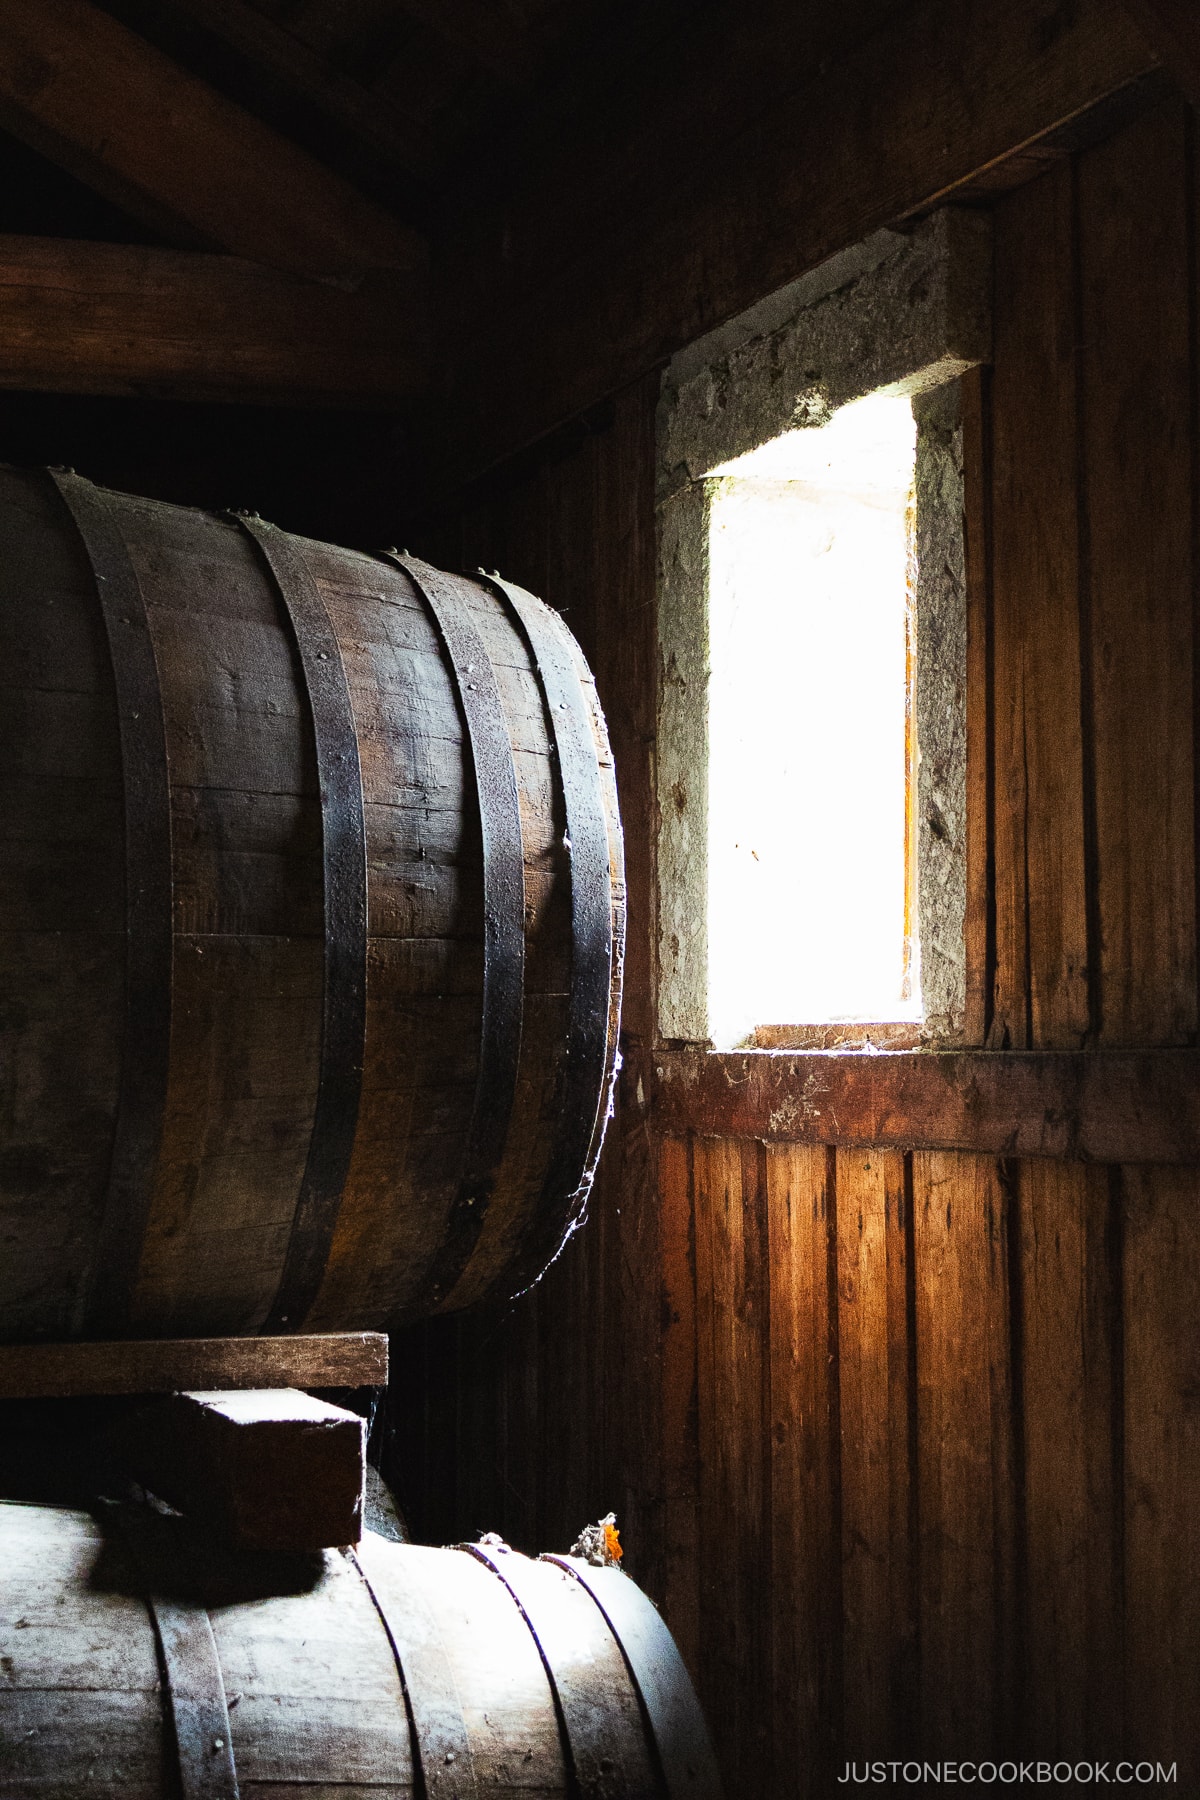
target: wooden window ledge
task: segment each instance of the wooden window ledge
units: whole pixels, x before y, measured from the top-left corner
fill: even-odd
[[[968,1150],[1003,1156],[1033,1156],[1109,1162],[1189,1163],[1200,1159],[1200,1051],[1194,1048],[1080,1051],[890,1050],[747,1050],[716,1052],[697,1047],[630,1053],[623,1080],[663,1133],[756,1138],[768,1142],[815,1142],[860,1146]]]

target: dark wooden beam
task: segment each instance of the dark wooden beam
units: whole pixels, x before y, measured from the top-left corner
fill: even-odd
[[[534,66],[535,49],[541,37],[535,25],[520,29],[507,8],[499,8],[485,0],[401,0],[401,11],[430,30],[501,86],[513,86],[528,78]]]
[[[0,0],[0,125],[140,219],[182,244],[225,251],[294,273],[351,287],[374,269],[411,270],[422,267],[426,252],[422,239],[305,152],[193,76],[86,0]]]
[[[560,7],[523,8],[524,18],[514,18],[514,8],[496,6],[493,0],[400,0],[401,10],[445,41],[503,89],[524,85],[534,77],[556,38],[567,34],[578,35],[599,9],[596,0],[574,0],[567,18]]]
[[[628,1060],[623,1081],[635,1089],[639,1076],[654,1128],[668,1133],[859,1146],[967,1150],[1002,1156],[1045,1157],[1119,1163],[1189,1163],[1200,1160],[1200,1050],[1181,1049],[1116,1052],[706,1052],[696,1050],[640,1053]]]
[[[282,1387],[348,1388],[386,1385],[388,1370],[388,1340],[382,1332],[343,1333],[268,1337],[0,1345],[0,1400],[174,1392],[185,1389],[252,1389]]]
[[[1194,0],[1126,0],[1129,12],[1141,28],[1147,43],[1169,71],[1179,87],[1193,105],[1200,105],[1200,13]]]
[[[0,237],[0,388],[220,401],[392,408],[425,389],[428,373],[425,281],[422,274],[374,274],[354,293],[323,286],[233,257],[53,239]]]
[[[1066,8],[1057,0],[913,0],[857,36],[849,19],[838,55],[804,68],[797,49],[791,86],[785,65],[757,108],[721,103],[722,67],[691,72],[696,98],[686,163],[663,140],[660,90],[648,83],[641,117],[623,123],[620,147],[605,143],[602,120],[582,119],[577,143],[530,175],[522,191],[465,222],[446,240],[440,305],[449,391],[449,468],[456,477],[482,471],[643,374],[684,345],[875,229],[930,206],[1007,156],[1037,141],[1154,67],[1155,57],[1118,0]],[[708,59],[720,62],[723,40],[714,33]],[[741,121],[730,137],[725,116]]]
[[[434,159],[428,134],[415,128],[404,109],[381,101],[364,85],[318,53],[280,23],[241,0],[175,0],[171,11],[183,14],[209,34],[261,69],[290,95],[294,95],[376,153],[389,166],[428,180],[434,171]]]

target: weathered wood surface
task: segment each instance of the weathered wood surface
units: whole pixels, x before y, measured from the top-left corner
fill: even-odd
[[[764,1686],[769,1666],[762,1632],[748,1625],[757,1571],[768,1559],[762,1446],[768,1436],[766,1343],[763,1299],[765,1256],[757,1145],[701,1140],[696,1145],[693,1176],[696,1212],[696,1323],[703,1359],[698,1368],[697,1395],[699,1457],[710,1473],[699,1509],[699,1539],[710,1548],[700,1565],[699,1598],[702,1642],[710,1642],[713,1668],[726,1699],[713,1725],[726,1746],[726,1766],[734,1744],[761,1729]]]
[[[911,1651],[918,1638],[916,1562],[912,1533],[917,1488],[909,1454],[909,1422],[916,1417],[908,1317],[912,1230],[908,1207],[911,1163],[897,1151],[838,1149],[833,1171],[837,1210],[836,1379],[840,1432],[842,1595],[842,1681],[847,1715],[856,1721],[862,1751],[875,1755],[884,1744],[906,1753],[915,1746],[916,1671]],[[816,1603],[832,1607],[831,1585],[826,1574]],[[819,1151],[779,1149],[780,1158],[815,1157]],[[821,1494],[809,1502],[819,1513]]]
[[[397,169],[428,178],[435,162],[434,146],[422,120],[408,107],[395,105],[391,95],[375,98],[371,83],[386,75],[386,62],[357,75],[346,72],[347,48],[344,37],[337,63],[321,54],[321,48],[274,18],[235,0],[181,0],[174,8],[247,59],[290,95],[314,108],[324,119],[334,122]],[[403,63],[406,73],[412,70],[412,39],[406,40]],[[440,19],[446,10],[440,0],[435,0],[434,12]],[[515,34],[506,29],[505,42],[511,42]],[[321,34],[320,21],[315,21],[318,40]]]
[[[732,1228],[744,1230],[765,1210],[765,1259],[735,1300],[755,1321],[767,1382],[768,1429],[751,1449],[747,1507],[759,1503],[758,1529],[766,1535],[769,1556],[743,1564],[736,1629],[746,1635],[761,1594],[761,1568],[774,1570],[766,1626],[753,1632],[759,1680],[771,1695],[770,1731],[759,1707],[749,1703],[724,1737],[727,1768],[749,1750],[755,1767],[785,1786],[794,1767],[809,1768],[813,1782],[830,1779],[836,1754],[838,1698],[843,1647],[842,1621],[833,1602],[832,1578],[841,1556],[839,1507],[832,1502],[831,1477],[838,1436],[837,1319],[835,1281],[836,1189],[831,1155],[824,1146],[769,1146],[758,1163],[757,1145],[752,1152],[766,1179],[744,1196],[750,1217]],[[717,1343],[708,1371],[701,1366],[700,1413],[714,1412],[712,1431],[727,1430],[715,1400],[729,1374],[727,1346]],[[711,1635],[718,1620],[708,1611],[700,1654],[707,1682],[720,1681],[719,1651]],[[735,1441],[729,1480],[735,1492],[743,1488],[746,1445]],[[743,1147],[708,1140],[704,1147],[709,1158],[727,1157]],[[697,1189],[693,1197],[699,1223],[705,1201]],[[802,1615],[811,1628],[799,1635],[792,1622]],[[709,1512],[709,1529],[720,1533],[721,1522]],[[698,1305],[701,1271],[696,1271]]]
[[[1175,81],[1193,105],[1200,105],[1200,22],[1190,0],[1123,0],[1131,15],[1143,32],[1148,44],[1161,59]]]
[[[108,1537],[88,1514],[9,1504],[0,1506],[0,1756],[6,1800],[76,1800],[85,1794],[149,1800],[174,1792],[175,1743],[163,1720],[173,1699],[160,1682],[147,1592],[183,1619],[211,1629],[228,1708],[231,1758],[241,1792],[273,1794],[303,1790],[336,1800],[407,1800],[413,1793],[467,1797],[518,1793],[526,1800],[611,1792],[617,1770],[628,1775],[621,1794],[659,1794],[658,1760],[670,1794],[720,1800],[709,1751],[681,1661],[664,1629],[657,1630],[648,1715],[637,1686],[638,1644],[626,1663],[620,1632],[637,1627],[638,1607],[611,1605],[601,1583],[594,1593],[568,1562],[534,1561],[502,1548],[476,1554],[388,1543],[368,1533],[357,1556],[330,1551],[303,1558],[265,1559],[206,1550],[178,1520],[130,1519]],[[608,1767],[591,1767],[584,1755],[589,1741],[607,1746]],[[688,1734],[668,1729],[678,1716],[692,1721]],[[524,1612],[512,1590],[537,1596]]]
[[[424,278],[418,273],[375,274],[355,292],[313,283],[246,258],[47,238],[0,236],[0,386],[26,390],[292,405],[392,408],[428,387],[428,310]]]
[[[966,1734],[979,1739],[982,1753],[1004,1754],[1017,1725],[1011,1707],[1015,1616],[1014,1424],[1007,1255],[1010,1197],[995,1166],[981,1157],[928,1152],[914,1155],[912,1176],[916,1398],[916,1555],[919,1571],[918,1640],[921,1648],[921,1748],[948,1759]]]
[[[5,692],[0,748],[7,803],[0,857],[8,874],[0,950],[11,1000],[7,1047],[15,1065],[40,1071],[13,1099],[3,1206],[9,1236],[0,1282],[7,1338],[258,1332],[271,1327],[377,1327],[430,1306],[467,1304],[530,1258],[545,1266],[587,1186],[613,1060],[624,897],[611,756],[583,660],[571,661],[562,691],[579,716],[580,762],[596,789],[590,916],[610,920],[614,955],[605,954],[607,1040],[573,1080],[592,1135],[570,1168],[553,1160],[577,1002],[571,976],[584,859],[567,844],[563,786],[538,663],[506,601],[466,578],[452,591],[496,682],[498,755],[511,764],[518,823],[515,945],[524,957],[514,1099],[486,1170],[465,1168],[477,1090],[485,989],[484,794],[464,734],[456,681],[430,610],[402,569],[364,554],[294,539],[329,631],[313,668],[336,657],[343,671],[341,729],[360,766],[346,805],[361,808],[365,849],[344,876],[365,907],[365,940],[325,924],[326,893],[342,891],[324,867],[350,823],[322,806],[309,692],[286,607],[249,535],[229,518],[110,494],[104,502],[143,598],[156,689],[129,709],[161,706],[169,785],[168,817],[156,813],[161,930],[170,934],[170,977],[137,989],[161,1043],[166,1101],[137,1089],[130,1104],[145,1108],[146,1165],[117,1203],[108,1190],[124,1017],[125,852],[119,798],[142,764],[119,756],[111,664],[96,614],[96,584],[58,496],[44,474],[3,475]],[[342,1158],[329,1183],[309,1285],[273,1315],[309,1166],[336,1130]],[[326,991],[365,992],[365,1015],[332,1077],[352,1087],[318,1123]],[[125,614],[107,619],[120,652]]]
[[[638,1069],[656,1126],[667,1133],[691,1129],[768,1141],[972,1150],[986,1153],[1098,1161],[1189,1163],[1200,1157],[1200,1054],[1191,1049],[1120,1053],[947,1051],[790,1053],[661,1051],[639,1055]]]
[[[967,409],[968,605],[982,612],[969,676],[974,878],[972,1042],[992,1052],[824,1057],[655,1051],[649,983],[634,1005],[610,1174],[603,1169],[590,1227],[513,1312],[422,1329],[404,1344],[398,1372],[419,1531],[465,1530],[491,1505],[516,1541],[568,1541],[576,1519],[617,1506],[630,1565],[663,1604],[715,1720],[729,1785],[750,1800],[826,1800],[844,1758],[962,1755],[962,1737],[1032,1759],[1161,1756],[1182,1790],[1200,1785],[1195,1679],[1198,1648],[1195,1294],[1200,1252],[1196,1053],[1183,1040],[1192,958],[1184,897],[1196,853],[1183,767],[1194,768],[1192,569],[1198,358],[1180,337],[1196,303],[1182,193],[1197,193],[1194,125],[1172,101],[1054,164],[996,204],[996,370],[981,377]],[[653,490],[653,383],[643,383],[536,465],[514,466],[459,502],[447,519],[447,558],[505,561],[535,585],[553,571],[595,653],[601,692],[626,734],[619,759],[633,883],[652,858],[654,557],[634,554]],[[784,1699],[749,1713],[729,1641]],[[640,886],[633,959],[649,972],[656,935],[649,893]],[[732,260],[754,234],[732,218],[720,243]],[[764,1549],[750,1583],[735,1542],[741,1532]],[[770,1243],[757,1288],[746,1280],[765,1222]],[[648,1443],[638,1421],[659,1408],[661,1433]],[[761,168],[747,140],[746,179]]]
[[[728,22],[697,35],[682,59],[675,43],[664,48],[657,82],[646,68],[634,101],[601,122],[584,112],[574,141],[558,144],[551,174],[540,159],[521,188],[490,209],[471,208],[460,232],[446,238],[442,288],[452,312],[448,338],[456,470],[476,473],[641,375],[684,345],[878,227],[923,207],[1153,67],[1154,55],[1118,0],[1105,0],[1067,16],[1053,0],[1024,0],[1001,11],[984,0],[927,0],[917,7],[880,7],[824,46],[814,44],[806,15],[781,45],[778,20],[730,39]],[[487,294],[487,317],[455,303],[468,292]],[[706,119],[703,154],[695,152],[695,119]]]
[[[1177,102],[1156,111],[1079,159],[1077,247],[1080,288],[1080,473],[1089,562],[1084,611],[1091,685],[1090,717],[1104,726],[1092,732],[1092,792],[1083,809],[1094,816],[1094,1028],[1101,1045],[1194,1043],[1197,1027],[1193,636],[1196,581],[1194,320],[1183,306],[1164,304],[1164,295],[1186,294],[1196,279],[1193,252],[1195,198],[1189,162],[1194,122]]]
[[[1031,186],[1023,205],[1000,210],[997,252],[1008,275],[995,294],[995,363],[992,380],[992,685],[994,813],[995,961],[988,1041],[997,1048],[1078,1048],[1089,1028],[1088,921],[1085,899],[1084,692],[1079,611],[1081,557],[1077,454],[1077,374],[1074,348],[1075,284],[1070,250],[1073,227],[1073,172],[1065,165]],[[1043,678],[1048,666],[1057,672],[1053,685]]]
[[[236,1549],[299,1552],[356,1544],[363,1531],[366,1423],[358,1414],[289,1387],[223,1392],[183,1391],[144,1410],[122,1430],[130,1474],[143,1486]]]
[[[0,120],[13,133],[142,220],[191,247],[222,250],[317,280],[354,285],[373,269],[418,269],[428,257],[420,237],[304,151],[176,64],[88,0],[48,0],[34,8],[9,0],[0,9]]]
[[[388,1377],[388,1339],[382,1332],[348,1332],[286,1336],[137,1341],[0,1344],[0,1398],[18,1399],[173,1392],[187,1388],[230,1389],[273,1387],[358,1387],[386,1385]]]

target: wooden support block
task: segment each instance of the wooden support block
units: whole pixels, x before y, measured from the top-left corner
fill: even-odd
[[[383,1332],[356,1332],[268,1337],[0,1345],[0,1400],[128,1394],[172,1393],[182,1389],[348,1388],[386,1385],[388,1374],[388,1340]]]
[[[360,1541],[364,1503],[366,1423],[360,1416],[292,1388],[179,1393],[144,1410],[127,1429],[124,1445],[129,1471],[150,1491],[236,1548],[264,1551],[311,1551]]]

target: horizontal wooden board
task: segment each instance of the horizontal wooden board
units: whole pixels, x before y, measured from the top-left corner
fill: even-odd
[[[770,1142],[814,1142],[861,1146],[973,1150],[996,1155],[1055,1157],[1092,1161],[1183,1163],[1200,1158],[1200,1051],[1171,1049],[1105,1053],[951,1051],[810,1053],[666,1051],[640,1056],[634,1073],[651,1099],[653,1121],[660,1130],[758,1138]]]
[[[234,402],[391,407],[422,389],[426,380],[424,300],[414,275],[374,276],[354,293],[316,284],[236,258],[144,247],[11,236],[0,238],[0,388]]]
[[[387,1381],[388,1342],[381,1332],[354,1332],[251,1338],[205,1338],[150,1341],[0,1345],[0,1398],[32,1398],[56,1396],[165,1392],[188,1388],[333,1387],[379,1386]]]

